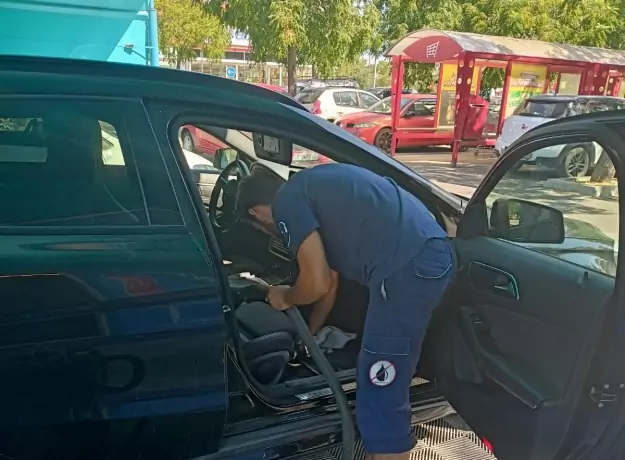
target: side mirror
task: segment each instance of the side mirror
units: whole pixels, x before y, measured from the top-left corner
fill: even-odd
[[[400,116],[402,117],[400,118],[411,118],[416,116],[416,114],[414,110],[409,110]]]
[[[513,199],[497,199],[493,204],[490,217],[490,228],[489,232],[491,236],[513,242],[524,243],[560,244],[564,242],[565,236],[564,216],[559,210],[540,204],[523,200]]]
[[[232,162],[237,158],[238,154],[237,150],[230,148],[225,148],[217,150],[213,159],[213,164],[215,168],[219,170],[223,170],[226,166]]]

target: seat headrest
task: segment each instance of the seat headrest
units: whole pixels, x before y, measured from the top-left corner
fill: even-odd
[[[102,140],[101,127],[97,120],[81,114],[66,112],[57,112],[44,119],[44,129],[50,151],[48,157],[48,168],[53,168],[63,175],[67,174],[74,176],[76,180],[90,179],[93,175],[97,166],[102,164]]]

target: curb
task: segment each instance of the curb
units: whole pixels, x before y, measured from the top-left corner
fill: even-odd
[[[573,192],[586,196],[595,198],[599,198],[618,201],[619,197],[617,185],[597,185],[586,183],[588,181],[584,179],[572,179],[553,178],[545,180],[545,188],[549,188],[556,191]]]

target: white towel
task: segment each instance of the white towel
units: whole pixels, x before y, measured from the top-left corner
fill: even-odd
[[[334,326],[325,326],[316,334],[315,339],[320,348],[324,353],[329,354],[336,350],[344,348],[348,342],[356,338],[356,334],[345,332]]]

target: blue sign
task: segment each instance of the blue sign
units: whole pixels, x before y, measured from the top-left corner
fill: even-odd
[[[233,66],[227,66],[226,69],[226,74],[227,78],[234,79],[236,76],[236,68]]]

